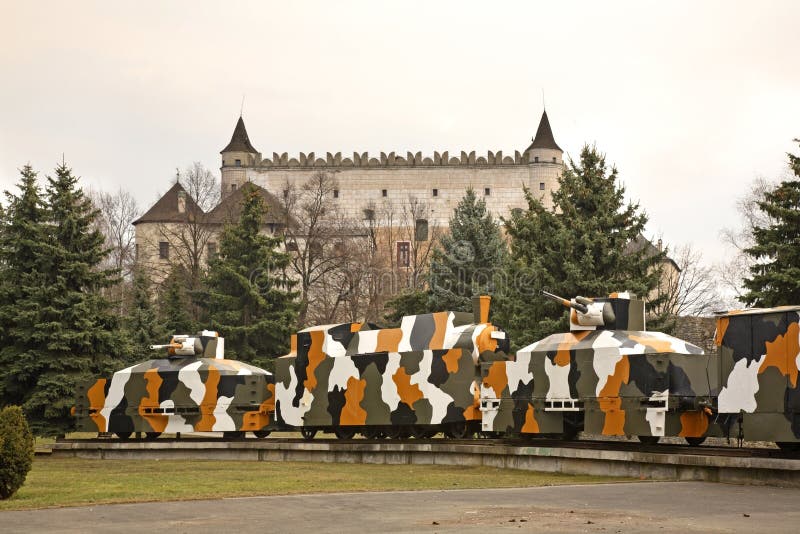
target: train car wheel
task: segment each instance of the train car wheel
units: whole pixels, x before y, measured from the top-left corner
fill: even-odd
[[[334,431],[334,433],[338,439],[343,440],[348,440],[352,439],[355,435],[356,431],[353,427],[337,427]]]
[[[132,432],[115,432],[114,434],[121,440],[127,440],[131,438]]]
[[[637,436],[639,441],[644,444],[649,445],[654,445],[659,443],[660,437],[658,436],[649,436],[639,435],[641,436]]]
[[[800,452],[800,442],[776,442],[776,444],[782,451],[791,452]]]
[[[470,430],[466,421],[457,422],[451,423],[446,427],[445,434],[449,437],[453,439],[465,439],[470,437],[474,434]]]
[[[264,438],[268,437],[271,433],[271,431],[267,430],[258,430],[253,432],[254,435],[258,438]]]
[[[366,439],[378,439],[382,438],[380,428],[374,427],[366,427],[361,431],[361,435]]]
[[[701,437],[686,437],[685,439],[690,446],[695,447],[701,445],[706,439],[705,435]]]
[[[426,439],[428,432],[423,425],[412,425],[410,433],[411,436],[416,439]]]
[[[303,439],[308,441],[313,440],[316,434],[317,434],[317,430],[305,427],[303,427],[300,431],[301,435]]]
[[[400,436],[400,428],[396,426],[391,426],[386,429],[385,433],[385,437],[388,439],[398,439]]]
[[[144,436],[144,440],[151,441],[157,439],[161,434],[161,432],[146,432]]]

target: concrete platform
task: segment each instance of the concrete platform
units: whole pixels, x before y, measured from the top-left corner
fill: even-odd
[[[478,465],[545,472],[631,477],[644,480],[724,482],[742,484],[800,487],[800,459],[772,458],[703,454],[701,449],[688,454],[669,452],[606,450],[543,446],[514,446],[494,443],[486,444],[451,443],[445,440],[426,443],[334,442],[301,442],[281,440],[204,441],[185,439],[173,441],[96,441],[55,443],[52,450],[52,456],[103,459],[192,459],[403,464]]]
[[[190,532],[194,533],[255,532],[315,533],[320,532],[524,532],[657,533],[797,532],[800,516],[797,506],[800,490],[691,482],[677,483],[635,483],[478,490],[321,494],[93,506],[0,513],[0,532]]]

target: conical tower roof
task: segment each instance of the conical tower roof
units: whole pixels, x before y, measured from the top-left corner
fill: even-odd
[[[538,129],[532,143],[527,150],[536,149],[548,149],[557,150],[563,152],[563,151],[555,142],[551,128],[546,111],[543,111]]]
[[[238,120],[230,142],[220,153],[235,151],[244,152],[257,153],[258,151],[252,146],[244,124],[243,118],[240,116]]]

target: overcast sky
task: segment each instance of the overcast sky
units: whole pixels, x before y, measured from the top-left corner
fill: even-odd
[[[463,2],[107,2],[0,1],[0,189],[13,189],[20,167],[28,162],[45,175],[64,157],[87,187],[106,190],[129,189],[145,209],[170,186],[176,169],[198,160],[218,173],[219,151],[229,140],[245,94],[244,116],[252,143],[268,158],[274,152],[399,151],[469,150],[514,152],[528,146],[542,111],[542,90],[557,143],[574,158],[584,143],[594,143],[617,167],[630,199],[639,202],[650,216],[648,232],[674,245],[692,243],[710,263],[724,259],[719,229],[737,225],[736,200],[756,177],[786,178],[786,151],[800,152],[792,139],[800,136],[800,2]]]

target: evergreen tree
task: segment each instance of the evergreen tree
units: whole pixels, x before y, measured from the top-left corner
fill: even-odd
[[[45,366],[37,377],[36,386],[25,401],[24,408],[35,431],[44,434],[63,434],[74,426],[70,413],[76,384],[114,365],[109,362],[110,356],[120,357],[118,324],[109,303],[102,294],[102,290],[118,282],[117,270],[103,268],[102,264],[109,252],[105,245],[104,237],[95,224],[99,212],[79,187],[77,179],[66,165],[62,164],[55,169],[55,177],[48,177],[46,192],[50,225],[49,256],[52,262],[46,285],[39,294],[42,314],[41,322],[38,326],[46,346]]]
[[[607,169],[604,156],[593,147],[585,146],[581,151],[579,164],[571,161],[559,180],[559,189],[552,194],[553,210],[548,210],[527,191],[528,211],[512,216],[505,224],[512,240],[511,257],[504,270],[504,284],[496,305],[497,322],[507,327],[512,335],[511,340],[519,343],[531,341],[568,327],[567,312],[557,304],[548,301],[535,293],[544,288],[567,298],[577,295],[590,296],[603,296],[615,291],[627,290],[645,299],[657,285],[660,271],[658,266],[665,256],[663,252],[632,246],[644,230],[647,218],[637,204],[624,203],[624,187],[617,182],[616,168]]]
[[[157,317],[166,335],[183,334],[192,334],[198,329],[189,310],[190,302],[186,290],[187,278],[184,271],[180,266],[175,266],[163,284],[157,301],[158,307]]]
[[[147,273],[140,270],[135,270],[132,289],[132,302],[124,324],[127,335],[126,339],[130,345],[128,363],[133,363],[151,358],[152,354],[148,347],[152,344],[164,343],[165,333],[158,319],[150,297],[150,281]]]
[[[495,278],[505,261],[507,250],[499,229],[491,214],[487,212],[486,204],[483,199],[478,200],[473,189],[468,188],[465,195],[456,207],[449,223],[449,233],[442,237],[438,247],[433,251],[428,278],[430,293],[428,301],[428,308],[433,310],[472,311],[471,297],[475,295],[487,294],[493,291]]]
[[[0,405],[22,405],[28,392],[35,386],[37,376],[45,364],[46,339],[37,328],[41,321],[39,293],[47,282],[46,273],[52,268],[47,248],[49,240],[46,222],[47,214],[37,180],[37,173],[28,165],[20,170],[19,195],[6,192],[7,206],[2,221],[0,236],[0,321],[3,326],[0,333]]]
[[[796,178],[781,182],[774,190],[765,192],[758,205],[770,218],[772,222],[767,226],[753,228],[754,245],[744,251],[756,261],[750,269],[751,277],[742,282],[747,291],[743,298],[744,302],[749,305],[768,307],[800,303],[800,156],[788,154],[790,167]]]
[[[29,168],[23,169],[22,196],[12,199],[14,221],[10,222],[3,254],[18,256],[8,264],[13,265],[19,300],[10,304],[6,296],[10,290],[4,290],[3,305],[4,320],[11,312],[10,342],[3,350],[3,363],[8,364],[5,374],[6,394],[10,393],[19,399],[35,433],[45,435],[63,434],[73,426],[69,413],[77,384],[107,366],[108,355],[118,353],[119,346],[115,341],[117,323],[101,291],[117,282],[117,272],[100,267],[108,252],[104,247],[104,238],[94,225],[98,212],[77,185],[77,180],[65,164],[56,168],[56,178],[48,178],[45,209],[36,191],[35,174]],[[13,381],[14,387],[9,391],[8,383]]]
[[[417,289],[409,288],[398,293],[385,303],[386,312],[383,319],[388,327],[398,327],[401,321],[403,316],[424,314],[439,310],[433,310],[429,307],[431,296],[430,290],[425,289]]]
[[[225,226],[220,240],[218,256],[210,261],[208,273],[196,297],[212,328],[219,331],[226,339],[226,352],[232,358],[267,366],[273,358],[288,351],[290,337],[297,317],[297,304],[289,282],[282,273],[289,263],[288,254],[276,250],[281,242],[280,238],[268,236],[260,232],[265,203],[258,190],[253,185],[245,185],[241,215],[237,224]]]

